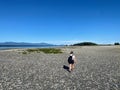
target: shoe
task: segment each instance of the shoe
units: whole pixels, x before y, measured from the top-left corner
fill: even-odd
[[[71,70],[67,70],[70,72],[71,72]]]

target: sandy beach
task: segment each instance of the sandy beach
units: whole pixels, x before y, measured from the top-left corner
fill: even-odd
[[[79,47],[63,47],[61,48],[63,52],[64,53],[58,54],[51,54],[37,53],[23,54],[21,53],[23,49],[22,50],[18,49],[10,50],[0,50],[0,90],[120,90],[120,46],[83,46]],[[67,71],[68,65],[67,59],[70,51],[74,51],[74,53],[77,59],[77,64],[76,62],[75,68],[71,73]]]

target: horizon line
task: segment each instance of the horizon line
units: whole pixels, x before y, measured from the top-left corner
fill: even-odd
[[[78,43],[89,42],[95,43],[98,44],[109,44],[120,43],[118,41],[114,42],[106,43],[108,42],[104,43],[106,42],[102,43],[104,42],[99,43],[94,41],[78,41],[74,40],[76,41],[72,40],[70,41],[44,41],[36,42],[32,42],[18,41],[8,41],[0,42],[1,43],[43,43],[57,45],[70,45]],[[58,42],[59,42],[59,43],[58,44]]]

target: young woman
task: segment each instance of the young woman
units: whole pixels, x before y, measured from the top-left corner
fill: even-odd
[[[69,68],[70,73],[74,68],[74,64],[76,63],[76,59],[74,53],[73,55],[73,51],[72,52],[71,50],[70,55],[68,58]]]

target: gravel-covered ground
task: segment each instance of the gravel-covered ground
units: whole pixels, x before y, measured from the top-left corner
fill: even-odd
[[[51,54],[37,53],[25,54],[19,53],[22,51],[20,50],[1,50],[0,53],[0,90],[120,90],[120,46],[94,46],[86,47],[88,46],[84,47],[70,47],[60,48],[64,51],[63,52],[62,54]],[[64,68],[66,67],[67,69],[68,65],[67,59],[71,50],[73,50],[76,56],[77,60],[77,62],[75,68],[71,73],[67,71],[68,70]]]

